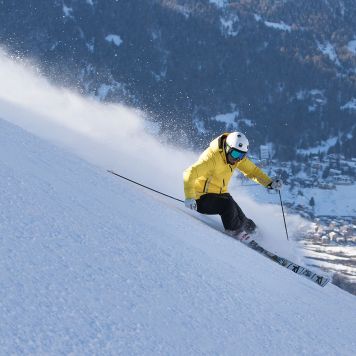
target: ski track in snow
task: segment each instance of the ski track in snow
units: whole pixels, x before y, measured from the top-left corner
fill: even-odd
[[[354,355],[356,351],[356,298],[332,285],[322,288],[269,261],[262,256],[182,212],[180,205],[122,181],[60,149],[29,134],[16,126],[0,120],[0,195],[0,354],[46,354],[199,355],[265,355],[266,349],[271,354],[308,355]]]

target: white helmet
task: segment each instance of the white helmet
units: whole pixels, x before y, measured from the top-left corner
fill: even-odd
[[[243,133],[239,132],[233,132],[228,135],[226,139],[226,143],[229,148],[236,149],[240,151],[245,152],[247,153],[249,148],[249,142],[245,135]]]

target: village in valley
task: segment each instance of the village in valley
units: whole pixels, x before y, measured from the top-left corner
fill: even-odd
[[[298,214],[308,221],[307,228],[300,233],[298,240],[304,251],[305,256],[309,261],[309,265],[320,268],[326,273],[332,274],[333,283],[356,295],[356,206],[355,202],[356,190],[356,158],[347,158],[340,154],[311,153],[298,156],[296,160],[285,162],[274,159],[271,145],[260,146],[260,154],[250,158],[271,177],[280,177],[284,183],[282,195],[286,213],[286,218],[288,223],[288,214]],[[240,184],[245,187],[256,200],[276,204],[276,198],[273,192],[269,194],[261,194],[248,179],[239,176]]]
[[[271,145],[260,146],[260,155],[258,164],[271,176],[280,177],[285,185],[283,193],[286,199],[285,204],[288,211],[297,213],[303,217],[313,222],[312,227],[307,233],[306,238],[325,244],[356,244],[356,205],[354,201],[356,194],[356,157],[348,158],[340,154],[313,153],[298,156],[297,160],[288,162],[281,162],[271,158],[273,150]],[[332,205],[331,196],[337,194],[340,190],[340,199],[342,192],[346,192],[346,200],[341,199],[342,209]]]

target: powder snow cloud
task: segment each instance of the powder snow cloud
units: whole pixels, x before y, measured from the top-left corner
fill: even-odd
[[[90,162],[104,169],[111,169],[155,188],[184,199],[183,192],[182,171],[196,159],[198,154],[181,150],[161,143],[160,138],[153,135],[154,128],[143,112],[123,105],[101,103],[91,98],[86,98],[67,89],[55,87],[40,74],[34,63],[11,57],[0,50],[0,117],[20,126],[36,135],[67,149]],[[253,218],[263,230],[270,242],[274,241],[280,248],[284,244],[285,234],[279,207],[255,202],[233,182],[231,192],[249,216]],[[288,216],[292,234],[297,230],[303,220],[296,216]],[[261,194],[266,194],[261,187],[255,187],[261,190]],[[291,249],[285,245],[285,250]]]

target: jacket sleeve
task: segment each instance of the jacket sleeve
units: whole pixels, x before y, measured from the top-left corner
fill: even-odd
[[[185,199],[196,199],[195,182],[200,177],[207,177],[211,176],[214,170],[215,164],[214,156],[207,149],[200,157],[197,162],[196,162],[185,170],[183,174]]]
[[[245,176],[254,181],[266,187],[272,182],[272,179],[267,175],[251,161],[247,158],[246,157],[243,161],[238,164],[237,169],[239,169]]]

